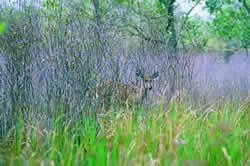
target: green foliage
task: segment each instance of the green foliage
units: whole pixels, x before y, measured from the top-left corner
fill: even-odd
[[[114,0],[119,4],[125,4],[134,5],[136,1],[137,0]]]
[[[208,8],[210,13],[215,13],[219,10],[220,10],[223,5],[224,3],[225,5],[225,1],[223,0],[206,0],[206,3],[205,1],[207,8]]]
[[[70,13],[69,7],[68,9],[65,5],[62,5],[66,3],[65,2],[61,0],[46,0],[48,1],[44,1],[42,5],[43,7],[43,9],[41,11],[42,16],[47,19],[44,21],[47,22],[48,26],[53,30],[51,31],[55,31],[57,23],[62,23],[66,25],[68,25],[72,20],[71,21],[68,17]]]
[[[5,23],[1,23],[0,21],[0,35],[3,35],[5,32],[7,28],[7,25]]]
[[[250,145],[248,140],[249,130],[248,122],[249,112],[248,107],[241,107],[237,108],[234,106],[217,107],[208,114],[199,114],[197,110],[190,110],[190,108],[177,104],[172,104],[168,112],[163,114],[162,106],[158,109],[153,108],[146,113],[144,109],[139,108],[133,112],[122,110],[114,112],[106,112],[98,117],[98,124],[95,119],[83,117],[76,124],[70,123],[65,123],[61,113],[52,122],[51,128],[47,128],[41,124],[46,124],[46,122],[25,123],[21,118],[18,119],[16,127],[0,143],[1,164],[6,165],[14,164],[25,165],[24,160],[29,163],[38,164],[71,165],[140,165],[157,163],[159,165],[171,165],[178,161],[178,165],[192,165],[196,164],[201,165],[241,165],[249,163],[249,151]]]
[[[166,12],[166,11],[165,7],[161,0],[157,1],[156,2],[156,9],[157,13],[158,13],[163,16]]]
[[[60,8],[60,6],[59,1],[53,0],[50,0],[43,2],[43,4],[42,4],[44,8],[42,9],[42,13],[43,15],[48,17],[48,21],[49,20],[51,21],[56,19],[57,14],[59,14],[58,11],[59,13],[59,9],[63,9],[65,8]]]
[[[250,5],[246,3],[244,4],[241,0],[240,2],[235,0],[221,0],[217,1],[213,0],[207,0],[206,3],[208,8],[210,12],[211,13],[215,15],[215,18],[211,27],[213,31],[213,32],[218,39],[222,40],[227,43],[227,49],[232,50],[243,48],[246,49],[250,47],[250,38],[249,40],[250,32],[250,21],[249,14],[246,7],[244,6]]]
[[[207,45],[208,39],[209,38],[208,35],[209,26],[204,22],[200,20],[196,19],[188,19],[185,25],[184,32],[183,30],[182,34],[181,42],[183,42],[184,47],[190,49],[194,50],[195,49],[200,50],[204,50]]]
[[[245,48],[249,47],[250,46],[250,42],[249,38],[250,34],[250,22],[249,17],[245,11],[241,10],[237,12],[236,12],[230,7],[225,9],[220,11],[220,12],[214,20],[214,23],[216,35],[226,41],[231,41],[231,40],[235,41],[239,41],[239,43],[240,47]]]

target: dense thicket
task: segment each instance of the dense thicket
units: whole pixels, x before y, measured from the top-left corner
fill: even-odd
[[[101,0],[78,1],[48,0],[41,2],[30,3],[26,1],[19,1],[13,6],[1,8],[0,23],[0,73],[1,77],[0,88],[0,129],[2,135],[15,124],[18,115],[22,115],[27,121],[29,114],[27,110],[33,109],[38,112],[33,116],[37,118],[45,116],[49,119],[58,114],[58,110],[62,110],[67,120],[72,119],[76,121],[80,114],[95,114],[101,110],[101,99],[96,99],[95,89],[106,80],[113,80],[118,84],[136,80],[134,72],[139,68],[149,72],[159,71],[160,77],[155,86],[153,94],[154,102],[161,96],[168,103],[171,97],[178,95],[185,96],[187,102],[203,104],[209,103],[208,98],[201,98],[202,93],[194,77],[194,71],[195,55],[200,52],[211,48],[218,49],[212,44],[214,40],[227,46],[234,42],[232,51],[243,48],[247,51],[249,47],[249,14],[247,8],[249,4],[246,3],[234,12],[232,8],[218,11],[215,22],[206,23],[201,20],[190,17],[190,13],[202,1],[195,1],[188,12],[184,15],[176,10],[176,1],[170,1],[115,1]],[[227,27],[230,23],[223,22],[228,16],[227,11],[231,15],[231,19],[242,22],[232,29]],[[243,83],[245,87],[243,96],[247,96],[247,79],[236,83]],[[220,95],[207,95],[216,101]],[[219,8],[211,8],[212,0],[208,5],[213,12]],[[221,94],[227,94],[232,99],[231,93],[225,91]],[[235,89],[235,82],[228,87]],[[222,30],[218,30],[218,26],[223,26]],[[120,105],[114,100],[114,105]],[[222,36],[224,41],[218,40]],[[219,34],[213,34],[214,30]]]

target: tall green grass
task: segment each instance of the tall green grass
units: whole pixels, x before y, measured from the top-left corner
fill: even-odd
[[[235,107],[231,105],[222,106],[209,110],[196,110],[183,105],[173,104],[169,106],[168,111],[162,106],[148,109],[138,108],[132,111],[124,109],[107,111],[106,113],[100,114],[94,119],[83,117],[76,124],[71,121],[65,123],[65,118],[60,112],[50,127],[46,127],[45,121],[30,123],[26,123],[20,116],[14,128],[10,130],[8,135],[0,140],[0,165],[74,165],[162,165],[250,165],[250,140],[249,117],[250,113],[248,106]]]

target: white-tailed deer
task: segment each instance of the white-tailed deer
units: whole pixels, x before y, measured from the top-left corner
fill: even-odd
[[[152,83],[154,79],[155,79],[159,76],[159,72],[158,71],[153,73],[153,74],[146,73],[142,70],[141,69],[137,69],[136,71],[136,75],[138,79],[137,78],[137,82],[136,85],[137,83],[137,87],[139,83],[139,88],[140,92],[141,100],[140,102],[142,103],[147,99],[149,91],[152,90],[153,86],[152,88]]]
[[[96,88],[96,98],[101,100],[103,108],[107,108],[112,103],[119,103],[119,104],[128,106],[133,104],[138,103],[142,104],[147,99],[149,91],[153,88],[152,84],[153,80],[159,76],[159,72],[154,72],[153,74],[145,73],[143,70],[137,69],[135,75],[136,73],[137,81],[134,83],[132,82],[128,84],[118,82],[110,81],[104,81],[100,86]]]

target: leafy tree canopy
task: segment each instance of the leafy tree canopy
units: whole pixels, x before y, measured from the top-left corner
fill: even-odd
[[[238,45],[235,47],[240,48],[245,48],[245,49],[249,48],[250,44],[250,38],[249,40],[250,32],[250,15],[249,11],[250,1],[242,0],[206,0],[206,4],[211,14],[215,15],[215,19],[213,20],[214,30],[217,37],[221,39],[230,44],[235,43],[232,45]]]

